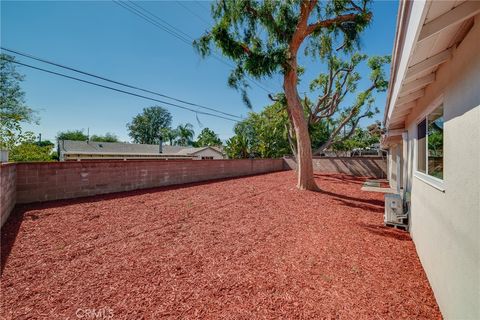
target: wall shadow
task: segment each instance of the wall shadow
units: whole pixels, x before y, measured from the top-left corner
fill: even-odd
[[[358,208],[371,211],[378,213],[382,213],[384,210],[384,200],[359,198],[346,195],[329,191],[323,190],[322,189],[316,192],[326,195],[339,202],[346,206],[354,208]]]
[[[15,242],[20,229],[20,227],[24,219],[25,212],[26,212],[25,208],[20,207],[16,207],[11,213],[7,220],[1,229],[1,266],[0,275],[2,275],[8,259]]]
[[[270,172],[231,177],[206,180],[204,181],[185,183],[139,189],[128,191],[121,191],[74,198],[62,199],[28,203],[24,204],[18,204],[17,206],[21,208],[25,211],[27,211],[33,208],[38,209],[42,209],[57,208],[65,206],[86,203],[93,203],[108,200],[112,200],[147,194],[176,190],[197,186],[203,186],[221,182],[257,176],[276,173],[285,171],[287,170],[279,170]],[[3,226],[2,231],[3,233]]]

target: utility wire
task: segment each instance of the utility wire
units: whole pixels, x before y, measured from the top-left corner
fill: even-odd
[[[153,13],[138,4],[128,0],[127,1],[139,8],[143,11],[147,13],[154,18],[152,18],[132,6],[127,4],[126,1],[116,0],[111,0],[116,4],[120,6],[143,19],[173,36],[190,46],[195,39],[185,33],[179,29],[167,23],[170,29],[161,23],[163,20]],[[254,84],[267,93],[271,93],[271,90],[268,89],[251,77],[247,75],[244,76]],[[232,68],[235,68],[235,66],[227,62],[220,57],[214,53],[212,53],[212,57],[218,61]],[[170,30],[171,27],[175,30]],[[186,36],[182,36],[182,34]]]
[[[220,113],[227,116],[242,119],[242,117],[233,114],[227,113],[217,109],[186,101],[181,99],[175,98],[167,95],[128,84],[117,81],[101,76],[100,76],[84,71],[71,67],[54,62],[41,58],[22,52],[2,47],[0,47],[4,51],[5,51],[28,58],[45,63],[58,67],[72,71],[95,78],[112,83],[133,89],[152,94],[176,101],[182,103],[193,106],[216,112]]]
[[[179,108],[190,111],[196,114],[201,114],[219,118],[235,122],[239,121],[234,119],[207,112],[195,110],[187,107],[175,104],[157,99],[135,93],[120,89],[101,84],[86,80],[53,71],[34,66],[28,64],[13,60],[8,59],[4,59],[4,60],[20,65],[55,75],[77,81],[118,92],[137,97],[157,102],[171,106]]]
[[[194,11],[192,10],[186,5],[180,1],[176,1],[176,3],[182,7],[198,19],[198,20],[203,22],[206,26],[211,27],[210,23],[205,19]]]
[[[202,1],[194,1],[196,0],[192,1],[201,8],[205,10],[209,15],[211,12],[210,8],[208,7],[203,6],[203,5]]]
[[[181,34],[184,32],[180,32],[173,30],[167,26],[166,26],[160,22],[155,21],[159,19],[154,19],[146,15],[139,10],[128,4],[129,3],[113,0],[112,0],[113,2],[123,8],[155,26],[175,37],[185,43],[191,46],[191,42],[189,41],[190,37]]]

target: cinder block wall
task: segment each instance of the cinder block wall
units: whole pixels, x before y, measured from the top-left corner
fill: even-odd
[[[284,170],[283,159],[244,159],[240,160],[222,160],[200,161],[191,160],[155,161],[108,161],[74,162],[28,163],[17,163],[17,203],[25,203],[72,198],[155,187],[189,183],[217,179],[250,175]]]
[[[385,158],[377,157],[314,157],[313,162],[314,170],[315,172],[330,173],[342,173],[355,176],[367,177],[380,179],[382,178],[386,178],[387,167]],[[296,169],[296,161],[292,158],[284,158],[286,169]]]
[[[0,222],[1,227],[7,219],[10,213],[13,209],[16,203],[16,164],[5,163],[7,164],[0,164]]]

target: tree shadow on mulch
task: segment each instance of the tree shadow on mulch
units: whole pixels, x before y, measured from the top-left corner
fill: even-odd
[[[360,183],[364,183],[368,178],[369,177],[355,176],[354,176],[342,173],[323,174],[321,173],[314,173],[314,177],[317,179],[320,179],[320,183],[323,180],[327,181],[331,181],[333,182],[337,181],[341,183],[347,182],[356,184]]]
[[[345,195],[324,190],[320,190],[319,193],[327,195],[347,206],[351,207],[356,208],[373,211],[379,213],[384,211],[384,200],[358,198]]]
[[[411,241],[411,237],[407,231],[403,231],[385,226],[373,225],[375,224],[358,223],[358,225],[366,230],[371,233],[379,236],[392,238],[397,240],[404,241]]]
[[[26,211],[25,208],[18,207],[13,210],[5,223],[2,227],[1,232],[1,270],[0,275],[2,275],[7,261],[17,237],[21,225],[24,219],[24,215]]]

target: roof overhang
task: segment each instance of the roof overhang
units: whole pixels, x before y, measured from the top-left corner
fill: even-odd
[[[436,72],[439,66],[451,59],[454,47],[460,43],[473,25],[474,16],[480,13],[480,1],[464,1],[460,0],[444,1],[426,1],[422,0],[412,1],[401,0],[399,5],[396,36],[392,57],[392,63],[390,80],[384,116],[384,124],[386,131],[385,142],[391,140],[388,135],[391,130],[405,129],[405,121],[413,109],[417,107],[417,100],[424,96],[426,88],[436,80]]]

